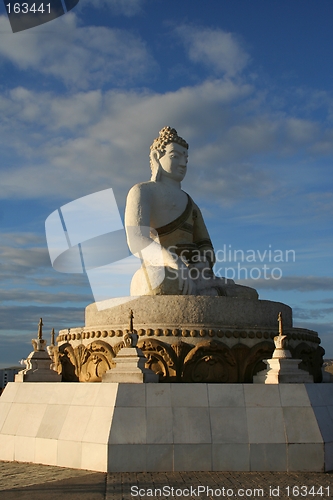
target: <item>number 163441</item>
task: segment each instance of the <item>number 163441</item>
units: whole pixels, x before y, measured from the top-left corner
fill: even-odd
[[[46,13],[50,14],[51,12],[51,3],[46,4],[42,3],[40,4],[32,3],[34,4],[30,5],[27,3],[21,3],[15,2],[14,4],[10,3],[6,4],[8,14],[27,14]]]

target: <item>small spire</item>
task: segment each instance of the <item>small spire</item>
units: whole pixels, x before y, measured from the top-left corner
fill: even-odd
[[[129,331],[124,335],[123,339],[125,347],[129,348],[132,347],[136,347],[138,338],[138,334],[134,333],[133,322],[134,315],[132,310],[130,310],[129,317]]]
[[[134,316],[133,311],[131,308],[129,315],[129,333],[133,333],[133,320]]]
[[[283,327],[282,312],[279,312],[278,315],[279,331],[279,335],[282,336],[283,334]]]
[[[280,358],[278,359],[285,358],[292,358],[292,356],[289,350],[288,349],[288,337],[283,332],[283,327],[282,312],[279,312],[278,316],[279,330],[279,335],[275,336],[274,339],[275,349],[273,353],[272,358]]]
[[[54,345],[55,339],[55,332],[54,328],[52,328],[51,335],[51,345],[54,346],[55,344]]]
[[[42,330],[43,324],[42,319],[41,317],[38,325],[38,339],[41,340],[42,340]]]

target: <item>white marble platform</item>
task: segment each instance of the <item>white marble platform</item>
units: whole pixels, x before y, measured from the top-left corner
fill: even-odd
[[[16,383],[9,383],[0,398],[0,460],[29,462],[106,472],[157,471],[327,471],[333,469],[333,384],[281,384],[277,385],[237,384],[152,384]]]

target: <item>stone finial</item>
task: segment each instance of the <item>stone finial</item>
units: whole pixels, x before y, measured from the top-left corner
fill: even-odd
[[[42,330],[43,324],[42,319],[41,317],[38,325],[38,339],[41,340],[42,340]]]
[[[283,325],[282,312],[279,312],[278,315],[279,331],[279,335],[282,336],[283,334]]]
[[[124,345],[113,360],[115,367],[107,371],[102,377],[102,382],[112,382],[117,383],[121,382],[126,383],[135,383],[158,382],[159,376],[150,369],[145,367],[147,360],[142,351],[137,347],[138,337],[137,333],[134,332],[133,323],[134,314],[132,310],[130,310],[129,317],[129,331],[124,335],[123,339]]]
[[[275,349],[271,359],[263,360],[268,367],[253,377],[253,382],[256,383],[275,384],[280,383],[313,383],[313,376],[306,371],[298,367],[301,362],[301,359],[292,359],[292,355],[288,349],[288,336],[283,334],[283,323],[282,314],[280,311],[278,315],[279,331],[279,335],[274,337]]]
[[[138,339],[138,335],[134,332],[133,321],[134,316],[133,311],[134,310],[130,310],[129,317],[129,329],[128,333],[125,334],[123,340],[126,348],[127,347],[135,347],[137,344]]]
[[[129,315],[130,322],[129,323],[129,332],[132,333],[133,333],[133,320],[134,316],[133,311],[131,308]]]
[[[54,328],[52,328],[51,335],[51,344],[49,345],[54,346],[55,344],[55,332]]]
[[[279,335],[274,337],[275,350],[274,350],[272,358],[276,359],[276,358],[280,359],[284,358],[292,358],[292,356],[290,352],[287,347],[288,347],[288,336],[283,334],[283,323],[282,312],[279,312],[278,316],[279,330]]]
[[[41,317],[38,326],[38,330],[37,339],[32,339],[31,341],[35,352],[44,351],[45,351],[46,346],[46,342],[42,337],[42,332],[43,322]]]
[[[18,373],[15,377],[15,382],[61,382],[61,375],[56,372],[53,368],[53,360],[50,354],[52,354],[55,347],[54,344],[54,329],[52,330],[51,337],[51,341],[53,344],[46,349],[47,342],[42,337],[42,331],[43,323],[42,318],[39,319],[37,339],[32,339],[32,344],[34,349],[24,361],[26,368]]]

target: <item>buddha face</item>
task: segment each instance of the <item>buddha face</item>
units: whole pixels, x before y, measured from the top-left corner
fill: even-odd
[[[183,180],[186,174],[188,158],[188,149],[176,143],[171,143],[166,146],[166,150],[164,155],[158,160],[163,170],[162,175],[173,179],[180,182]]]

